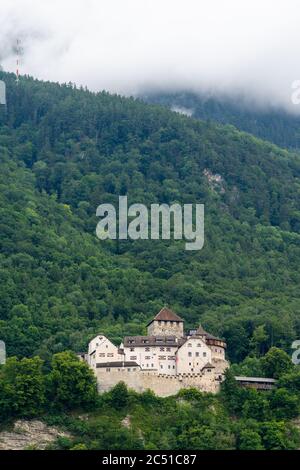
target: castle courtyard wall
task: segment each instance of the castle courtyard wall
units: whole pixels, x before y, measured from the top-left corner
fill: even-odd
[[[122,381],[126,384],[128,388],[132,389],[139,393],[141,393],[149,389],[159,396],[164,397],[177,394],[182,388],[196,388],[204,392],[218,393],[220,386],[220,381],[215,380],[215,372],[213,371],[200,374],[181,374],[176,376],[172,375],[167,375],[139,370],[136,371],[125,369],[120,370],[112,368],[108,371],[104,368],[100,368],[95,371],[97,379],[99,394],[108,391],[115,386],[118,382]]]

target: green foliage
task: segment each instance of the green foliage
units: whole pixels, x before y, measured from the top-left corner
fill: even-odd
[[[119,382],[109,393],[110,397],[110,401],[113,407],[119,410],[124,408],[127,406],[129,397],[127,388],[124,382]]]
[[[244,398],[244,402],[242,408],[242,414],[245,419],[253,419],[257,421],[264,421],[270,418],[270,405],[268,400],[266,396],[259,392],[254,389],[250,389],[245,391]]]
[[[41,412],[45,403],[45,388],[44,377],[42,373],[42,360],[37,357],[31,359],[23,358],[21,361],[13,357],[8,359],[5,365],[0,368],[0,418],[4,418],[12,416],[31,417]]]
[[[234,375],[230,369],[227,369],[225,373],[225,379],[221,386],[221,396],[224,403],[227,408],[231,414],[237,414],[241,412],[243,402],[243,398],[245,393],[239,386],[237,382],[234,377]]]
[[[159,107],[105,93],[94,94],[68,85],[59,85],[26,78],[16,87],[13,75],[0,72],[7,85],[8,109],[0,117],[0,296],[0,338],[6,342],[8,355],[29,356],[38,354],[48,363],[52,354],[68,349],[76,351],[85,350],[89,339],[101,330],[118,343],[125,334],[144,334],[144,324],[167,302],[186,319],[187,328],[201,322],[213,333],[228,340],[228,357],[234,362],[240,362],[251,353],[263,354],[272,346],[288,349],[300,332],[299,314],[300,252],[300,157],[233,129],[187,118]],[[205,247],[199,252],[186,252],[181,241],[99,241],[95,235],[97,205],[104,202],[117,203],[119,194],[127,194],[130,202],[188,203],[204,202],[206,206]],[[203,173],[205,169],[222,177],[222,184],[213,184]]]
[[[205,94],[195,94],[191,92],[183,91],[174,93],[165,92],[149,94],[144,98],[147,102],[160,104],[171,108],[175,107],[192,110],[193,117],[232,125],[238,128],[283,147],[299,149],[300,143],[299,135],[300,121],[298,114],[287,113],[281,109],[266,109],[258,108],[252,105],[247,105],[243,99],[239,98],[216,96],[209,97]]]
[[[278,382],[278,385],[287,389],[295,393],[300,393],[300,372],[299,365],[296,369],[296,367],[289,372],[282,375],[281,376]]]
[[[128,389],[122,381],[111,390],[97,397],[94,377],[91,370],[71,352],[67,351],[53,355],[50,369],[43,367],[42,361],[38,358],[18,360],[14,358],[9,359],[6,365],[0,368],[0,422],[4,423],[17,417],[33,418],[37,416],[48,424],[69,431],[71,436],[58,438],[52,448],[65,450],[128,449],[186,450],[257,449],[293,449],[300,445],[300,434],[291,421],[299,412],[299,393],[283,387],[267,392],[261,392],[251,389],[243,389],[236,382],[230,370],[226,374],[226,378],[220,394],[214,395],[201,392],[196,389],[183,389],[175,396],[164,398],[158,397],[150,390],[140,394]]]
[[[47,378],[47,389],[49,401],[54,409],[71,409],[81,407],[89,407],[96,404],[97,395],[96,380],[92,371],[86,363],[79,361],[74,353],[66,351],[67,352],[58,353],[54,355],[51,364],[52,369]]]
[[[274,415],[277,419],[288,420],[297,417],[300,413],[300,397],[294,393],[284,388],[277,388],[272,394],[270,401],[270,405]]]
[[[257,432],[250,429],[243,429],[240,434],[239,437],[239,444],[238,446],[239,450],[263,450],[264,448],[262,444],[262,440],[260,434]]]
[[[261,362],[262,362],[262,366],[266,376],[271,377],[278,379],[282,375],[293,370],[294,366],[290,357],[286,352],[274,347],[272,347],[263,358]]]
[[[293,449],[294,444],[288,437],[288,431],[284,423],[285,422],[277,422],[271,421],[273,422],[266,422],[262,424],[261,429],[261,433],[263,444],[267,450],[282,450]]]

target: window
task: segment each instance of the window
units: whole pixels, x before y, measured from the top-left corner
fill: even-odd
[[[201,347],[201,343],[199,343],[198,342],[197,347]]]
[[[166,356],[159,356],[158,359],[161,360],[166,360]]]
[[[168,356],[168,360],[175,360],[175,356]]]
[[[105,357],[105,353],[99,353],[99,357]]]
[[[172,368],[170,367],[172,366],[168,365],[168,369]]]
[[[107,353],[107,357],[112,357],[115,355],[112,353]]]
[[[145,340],[147,339],[141,341],[145,344],[148,344],[149,342],[149,340]]]
[[[129,368],[126,370],[129,372],[132,370]]]
[[[166,349],[164,347],[160,347],[160,351],[164,351]]]
[[[134,344],[134,342],[136,341],[132,340],[127,341],[130,343],[128,344]]]
[[[203,357],[206,357],[207,356],[206,352],[203,352]]]
[[[106,368],[106,372],[110,372],[110,368]]]
[[[188,347],[192,347],[192,343],[188,343]]]
[[[163,365],[160,365],[160,368],[163,369]]]
[[[131,352],[135,351],[135,348],[131,347],[130,350]]]
[[[188,352],[188,356],[191,357],[192,357],[192,352]]]
[[[154,364],[151,364],[151,367],[154,368]]]
[[[193,364],[189,363],[189,367],[190,366]]]
[[[147,360],[151,359],[151,356],[145,356],[146,361]]]
[[[199,357],[199,352],[196,352],[196,357]]]
[[[170,352],[171,350],[171,348],[169,347],[165,349],[167,350],[166,351]]]
[[[137,359],[137,356],[130,356],[130,360],[134,361],[135,360]]]
[[[145,349],[146,352],[149,352],[150,350],[149,346],[148,348],[147,346]]]

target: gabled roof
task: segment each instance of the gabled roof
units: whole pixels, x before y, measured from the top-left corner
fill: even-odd
[[[215,366],[208,362],[202,369],[202,370],[208,368],[215,368]]]
[[[203,336],[204,336],[208,339],[216,340],[224,342],[222,339],[214,336],[204,330],[201,323],[196,332],[196,335]]]
[[[200,324],[197,330],[196,329],[196,333],[197,335],[201,335],[206,336],[208,334],[203,328],[201,324]]]
[[[168,321],[179,322],[183,322],[183,320],[176,314],[173,311],[166,307],[163,307],[160,311],[154,318],[154,319],[149,322],[147,326],[153,322],[154,321]]]
[[[235,380],[239,382],[248,382],[267,383],[276,383],[276,379],[271,378],[255,377],[237,376],[235,376]]]

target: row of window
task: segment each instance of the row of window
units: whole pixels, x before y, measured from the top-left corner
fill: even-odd
[[[197,350],[195,353],[195,357],[200,357],[200,354]],[[202,354],[203,357],[206,357],[207,355],[206,351],[205,353],[204,351]],[[188,352],[188,357],[192,357],[192,352]]]
[[[160,347],[160,351],[162,352],[164,351],[171,352],[171,348],[169,347]],[[150,351],[150,347],[146,347],[144,350],[145,352],[149,352]],[[131,347],[130,350],[130,352],[135,352],[135,348],[133,347]]]
[[[159,344],[167,342],[168,343],[173,343],[174,341],[174,339],[172,338],[156,338],[154,339],[155,343]],[[143,344],[149,344],[150,340],[148,339],[142,339],[141,342]],[[128,342],[130,344],[135,344],[136,340],[134,339],[129,339]],[[151,341],[153,341],[152,339]]]

